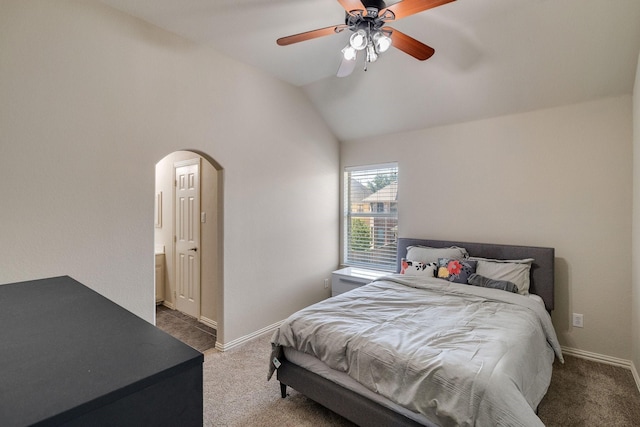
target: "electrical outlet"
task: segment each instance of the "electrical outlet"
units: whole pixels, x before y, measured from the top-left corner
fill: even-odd
[[[327,289],[329,288],[329,279],[325,278],[324,281],[324,288]]]
[[[584,326],[583,323],[583,314],[575,313],[573,313],[572,318],[572,323],[574,327],[578,327],[581,328]]]

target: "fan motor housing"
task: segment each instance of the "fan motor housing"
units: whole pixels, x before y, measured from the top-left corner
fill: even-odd
[[[363,0],[362,3],[367,9],[371,8],[375,8],[378,10],[382,10],[386,8],[387,6],[384,1],[380,0]]]

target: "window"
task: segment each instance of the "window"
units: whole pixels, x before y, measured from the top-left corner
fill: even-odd
[[[397,208],[398,170],[397,164],[389,164],[345,169],[344,180],[344,241],[343,264],[350,266],[358,266],[387,271],[394,271],[396,266],[398,208]]]

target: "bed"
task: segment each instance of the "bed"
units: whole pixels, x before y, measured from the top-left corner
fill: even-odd
[[[554,307],[554,248],[549,248],[436,240],[400,238],[398,242],[396,273],[406,273],[390,275],[362,287],[306,308],[292,315],[273,334],[269,377],[276,370],[283,398],[290,387],[357,424],[362,426],[529,425],[543,425],[536,415],[536,408],[549,386],[554,358],[563,359],[549,314]],[[491,265],[493,260],[527,260],[526,280],[529,296],[520,289],[509,289],[513,292],[465,284],[421,274],[410,274],[405,259],[410,249],[423,248],[463,248],[464,252],[465,266]],[[432,265],[436,274],[442,273],[438,265]],[[424,269],[430,263],[413,263]],[[446,266],[447,259],[439,257],[439,262]]]

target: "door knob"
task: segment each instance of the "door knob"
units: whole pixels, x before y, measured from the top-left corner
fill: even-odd
[[[197,251],[197,247],[193,247],[195,248],[190,248],[189,251]]]

